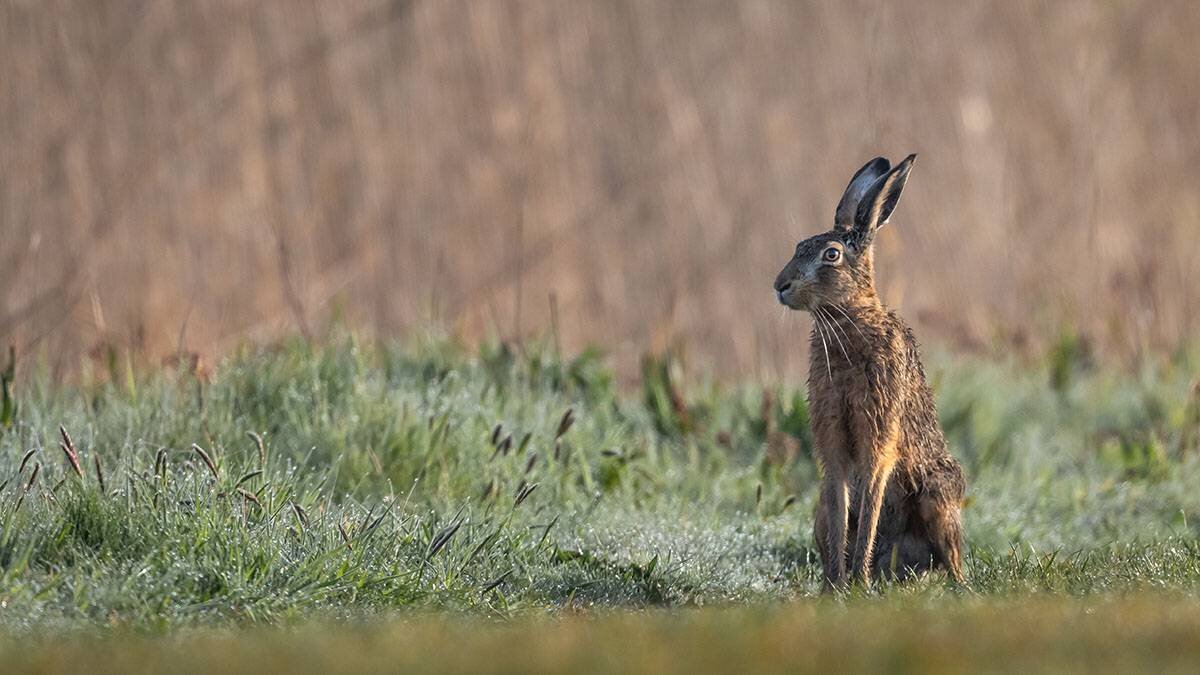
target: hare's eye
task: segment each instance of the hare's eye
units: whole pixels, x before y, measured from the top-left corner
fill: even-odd
[[[823,253],[823,259],[827,262],[837,262],[841,256],[841,250],[835,247],[828,247]]]

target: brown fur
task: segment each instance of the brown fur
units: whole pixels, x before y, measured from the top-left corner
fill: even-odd
[[[877,229],[885,223],[895,207],[916,155],[892,169],[886,159],[873,159],[854,176],[838,206],[834,229],[801,242],[774,284],[780,301],[791,308],[809,311],[814,320],[808,383],[814,439],[822,469],[822,483],[814,530],[828,587],[844,587],[849,577],[869,585],[871,578],[887,574],[898,578],[936,568],[946,569],[956,581],[962,582],[960,506],[966,484],[959,463],[948,453],[913,332],[895,312],[883,306],[875,290],[872,242]]]

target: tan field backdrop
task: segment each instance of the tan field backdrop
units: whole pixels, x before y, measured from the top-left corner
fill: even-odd
[[[432,322],[473,340],[557,334],[565,350],[596,342],[628,369],[642,352],[682,340],[695,360],[721,373],[794,379],[803,372],[808,321],[777,306],[770,285],[798,239],[826,228],[848,175],[875,154],[921,154],[904,200],[879,244],[881,292],[914,323],[923,341],[956,349],[1040,351],[1065,332],[1076,332],[1113,359],[1165,353],[1188,342],[1200,318],[1200,2],[948,2],[944,3],[711,1],[529,2],[237,0],[1,0],[0,5],[0,342],[69,370],[109,351],[155,363],[182,348],[212,359],[242,342],[301,332],[319,336],[334,319],[382,336],[404,335]]]

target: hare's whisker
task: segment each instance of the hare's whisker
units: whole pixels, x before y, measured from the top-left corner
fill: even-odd
[[[844,318],[854,327],[861,337],[865,340],[866,338],[861,329],[851,316],[839,305],[831,302],[829,305],[841,313]]]
[[[825,316],[827,325],[831,327],[836,338],[839,332],[845,338],[845,342],[850,343],[850,339],[836,318],[831,315],[827,309],[822,308],[823,315]],[[838,342],[848,362],[852,363],[852,359],[848,355],[846,348],[842,346],[842,342],[839,338]]]
[[[829,327],[831,335],[833,336],[848,363],[853,363],[841,339],[838,335],[838,328],[826,311],[819,307],[815,307],[816,311],[820,313],[827,327]]]

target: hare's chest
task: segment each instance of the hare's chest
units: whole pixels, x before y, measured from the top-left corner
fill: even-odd
[[[828,418],[839,418],[844,415],[846,404],[846,388],[834,382],[809,382],[809,404],[811,415],[815,422],[817,417]]]
[[[826,461],[840,461],[852,465],[856,463],[863,448],[869,446],[870,439],[864,437],[864,421],[873,417],[874,403],[866,393],[865,375],[861,370],[847,367],[827,373],[822,372],[823,377],[810,379],[809,388],[810,419],[816,448],[823,454]]]
[[[810,406],[816,415],[817,410],[829,415],[844,414],[846,408],[855,405],[856,400],[861,399],[860,393],[867,389],[867,378],[863,367],[859,364],[850,362],[833,360],[826,364],[823,359],[819,364],[815,359],[810,368],[808,383]]]
[[[842,455],[849,454],[853,446],[851,416],[844,389],[832,386],[813,385],[809,390],[809,400],[811,427],[817,448],[824,453],[833,452]]]

